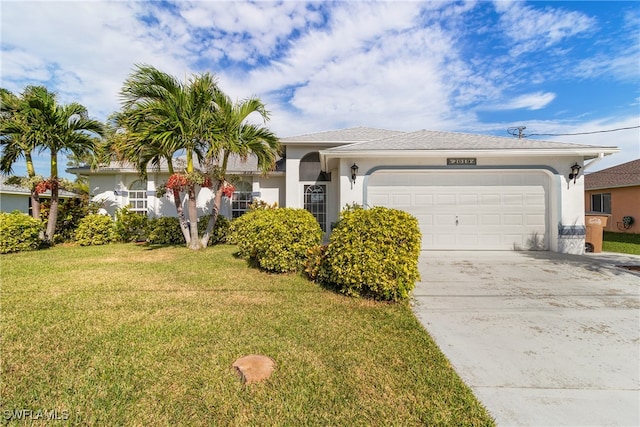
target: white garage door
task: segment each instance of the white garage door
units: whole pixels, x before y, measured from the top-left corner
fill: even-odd
[[[514,171],[414,171],[380,170],[369,176],[367,184],[367,205],[391,207],[409,212],[418,219],[423,238],[422,248],[428,250],[513,250],[548,249],[547,229],[548,177],[542,172]]]

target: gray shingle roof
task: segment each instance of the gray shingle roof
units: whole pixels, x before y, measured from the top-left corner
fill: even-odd
[[[594,189],[614,188],[619,187],[636,186],[640,186],[640,158],[629,162],[585,175],[585,189],[589,190]]]
[[[120,173],[138,173],[133,164],[128,162],[113,161],[106,165],[102,165],[97,170],[93,171],[87,166],[66,169],[70,173],[77,173],[83,175],[87,175],[99,173],[119,172]],[[229,159],[227,166],[227,172],[232,174],[237,173],[258,173],[257,164],[257,158],[252,155],[244,162],[238,156],[232,155]],[[149,164],[147,172],[168,172],[167,160],[162,159],[160,163],[160,169]],[[174,158],[173,165],[176,172],[182,170],[185,166],[185,157]],[[282,162],[276,161],[276,172],[281,171]],[[200,167],[196,159],[194,162],[196,169]]]
[[[288,137],[279,139],[284,144],[293,143],[334,143],[343,144],[367,141],[372,141],[404,134],[406,132],[382,129],[363,127],[356,127],[347,129],[326,131],[322,132]]]
[[[0,193],[9,194],[22,194],[30,196],[31,192],[29,188],[10,184],[6,183],[4,177],[0,177]],[[65,198],[80,197],[76,194],[65,190],[59,189],[59,197]],[[50,197],[52,191],[48,190],[41,194],[42,197]]]
[[[379,151],[412,150],[488,150],[505,149],[509,150],[528,149],[548,149],[595,148],[590,145],[570,144],[558,142],[500,137],[488,135],[470,134],[450,132],[421,130],[416,132],[404,133],[399,135],[373,141],[360,142],[338,147],[330,148],[325,152]]]

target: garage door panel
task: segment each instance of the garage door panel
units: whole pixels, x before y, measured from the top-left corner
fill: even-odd
[[[395,206],[410,206],[412,205],[411,200],[411,194],[392,194],[392,204]]]
[[[547,246],[546,232],[547,228],[548,176],[541,172],[503,171],[490,171],[459,173],[436,171],[386,171],[380,170],[369,176],[367,187],[367,205],[372,206],[387,206],[407,211],[418,219],[423,238],[423,249],[476,249],[501,250],[526,249],[531,242],[543,242],[543,247]]]
[[[500,214],[484,214],[480,215],[480,225],[485,226],[497,226],[501,224],[501,218]]]
[[[414,199],[414,203],[416,207],[419,206],[432,206],[434,203],[434,198],[433,194],[426,194],[416,193]]]
[[[446,205],[454,206],[456,203],[456,196],[455,194],[441,193],[437,193],[436,195],[437,205],[441,206]]]
[[[475,194],[471,193],[473,194],[460,194],[458,200],[458,204],[468,206],[474,206],[474,207],[478,206],[478,200],[479,196],[476,192]]]
[[[524,204],[524,198],[522,193],[505,193],[502,197],[502,204],[506,205],[510,205],[521,206]]]
[[[458,227],[475,227],[479,224],[479,220],[478,215],[474,214],[462,214],[456,216],[457,224]]]
[[[537,226],[542,228],[543,230],[546,222],[545,216],[541,215],[527,214],[526,217],[526,225],[531,226]]]

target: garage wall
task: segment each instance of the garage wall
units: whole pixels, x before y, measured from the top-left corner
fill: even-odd
[[[521,158],[504,156],[484,157],[472,154],[467,156],[458,155],[454,157],[476,157],[477,166],[446,166],[446,157],[416,158],[388,158],[384,159],[351,157],[339,159],[339,186],[340,196],[339,205],[341,210],[346,204],[357,203],[361,204],[366,201],[366,184],[370,175],[376,170],[388,168],[437,169],[445,171],[464,170],[517,170],[527,171],[540,170],[549,176],[548,195],[548,248],[552,251],[577,254],[584,252],[584,193],[583,178],[581,174],[576,183],[568,180],[571,165],[576,162],[582,164],[584,159],[577,157],[531,157]],[[355,162],[359,167],[359,173],[355,183],[351,184],[350,167]]]

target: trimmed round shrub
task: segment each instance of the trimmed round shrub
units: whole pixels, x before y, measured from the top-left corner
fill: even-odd
[[[303,209],[285,208],[281,209],[262,209],[249,212],[231,222],[230,240],[238,245],[238,254],[266,271],[275,272],[282,272],[303,271],[305,264],[307,250],[321,242],[323,233],[318,223],[311,213]]]
[[[95,214],[89,214],[81,219],[75,234],[75,239],[78,244],[82,246],[101,245],[110,243],[116,240],[116,236],[114,223],[110,216]]]
[[[148,220],[148,234],[147,243],[151,244],[168,245],[174,245],[185,244],[185,240],[182,232],[178,218],[174,217],[161,217]]]
[[[116,239],[121,242],[133,242],[146,240],[148,219],[146,215],[131,211],[128,207],[124,207],[117,210],[116,213],[115,227]]]
[[[208,244],[210,246],[221,243],[225,243],[227,241],[227,237],[229,230],[230,225],[230,221],[226,218],[220,215],[218,215],[217,219],[211,234]],[[202,236],[206,229],[209,219],[209,215],[201,217],[198,221],[198,227],[199,235]]]
[[[0,212],[0,253],[7,253],[40,249],[42,242],[39,236],[40,232],[44,230],[43,222],[36,219],[20,211],[15,211],[11,213]]]
[[[350,209],[342,212],[341,218],[332,232],[329,244],[324,255],[324,261],[317,273],[319,281],[330,286],[347,295],[369,297],[377,300],[396,301],[406,299],[419,277],[418,262],[421,246],[421,235],[416,218],[406,212],[382,207],[376,207],[369,209]]]

